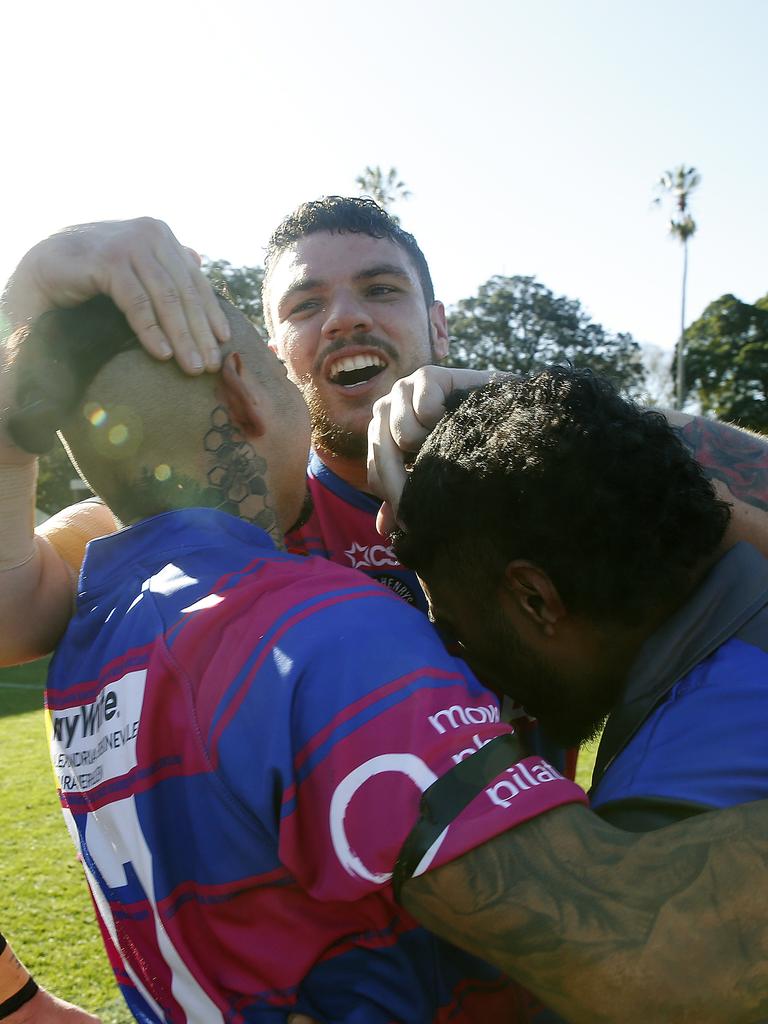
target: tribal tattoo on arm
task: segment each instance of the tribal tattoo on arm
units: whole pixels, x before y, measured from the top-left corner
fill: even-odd
[[[504,969],[572,1024],[751,1024],[768,1018],[768,801],[697,816],[651,833],[629,833],[613,828],[583,806],[561,807],[507,832],[455,861],[409,881],[403,888],[403,905],[431,931]]]
[[[732,496],[764,511],[768,511],[768,440],[745,430],[699,416],[691,417],[678,413],[666,413],[667,417],[674,430],[710,478],[723,484]]]

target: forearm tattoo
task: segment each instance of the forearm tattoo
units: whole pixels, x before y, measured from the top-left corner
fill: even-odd
[[[430,929],[505,969],[571,1022],[589,1024],[753,1024],[768,1017],[768,805],[764,802],[700,816],[652,833],[630,834],[610,827],[583,808],[565,808],[534,819],[448,865],[406,883],[403,905]]]
[[[716,421],[708,420],[702,417],[693,417],[688,423],[673,428],[710,478],[724,483],[735,498],[764,510],[768,509],[768,440]]]
[[[255,524],[273,535],[278,534],[277,520],[266,483],[267,461],[260,456],[231,422],[227,409],[223,406],[216,406],[211,415],[211,426],[204,436],[203,443],[205,451],[211,454],[215,463],[207,474],[209,486],[220,493],[221,500],[216,507]]]

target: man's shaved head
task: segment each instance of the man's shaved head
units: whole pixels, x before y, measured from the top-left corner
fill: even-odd
[[[130,342],[130,331],[112,303],[99,296],[98,304],[47,313],[45,329],[58,357],[69,348],[75,355],[100,344],[114,353],[88,381],[87,373],[76,399],[60,424],[62,438],[81,475],[122,521],[129,522],[176,508],[198,505],[221,508],[269,529],[287,527],[277,509],[271,508],[270,487],[277,484],[276,500],[294,508],[296,490],[303,499],[307,440],[307,414],[301,397],[251,323],[225,299],[220,302],[231,327],[231,339],[224,347],[222,373],[189,377],[174,362],[160,363]]]

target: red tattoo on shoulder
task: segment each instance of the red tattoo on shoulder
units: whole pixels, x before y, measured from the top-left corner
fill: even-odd
[[[696,417],[684,426],[675,428],[677,434],[699,463],[709,478],[723,482],[737,499],[762,509],[768,509],[768,441],[718,422]]]

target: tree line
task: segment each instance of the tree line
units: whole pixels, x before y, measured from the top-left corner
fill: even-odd
[[[476,294],[460,301],[448,311],[452,366],[498,369],[524,374],[550,363],[567,363],[579,367],[588,367],[610,378],[628,396],[641,399],[645,395],[646,377],[640,347],[629,332],[612,333],[591,318],[578,300],[556,294],[533,276],[496,276],[480,286]],[[709,305],[700,318],[685,329],[685,395],[696,400],[705,413],[759,431],[768,429],[768,294],[753,305],[726,294]],[[252,321],[266,338],[261,296],[263,268],[256,266],[235,267],[223,259],[204,263],[206,274]],[[51,514],[83,495],[71,491],[72,470],[62,448],[41,459],[38,506]]]

